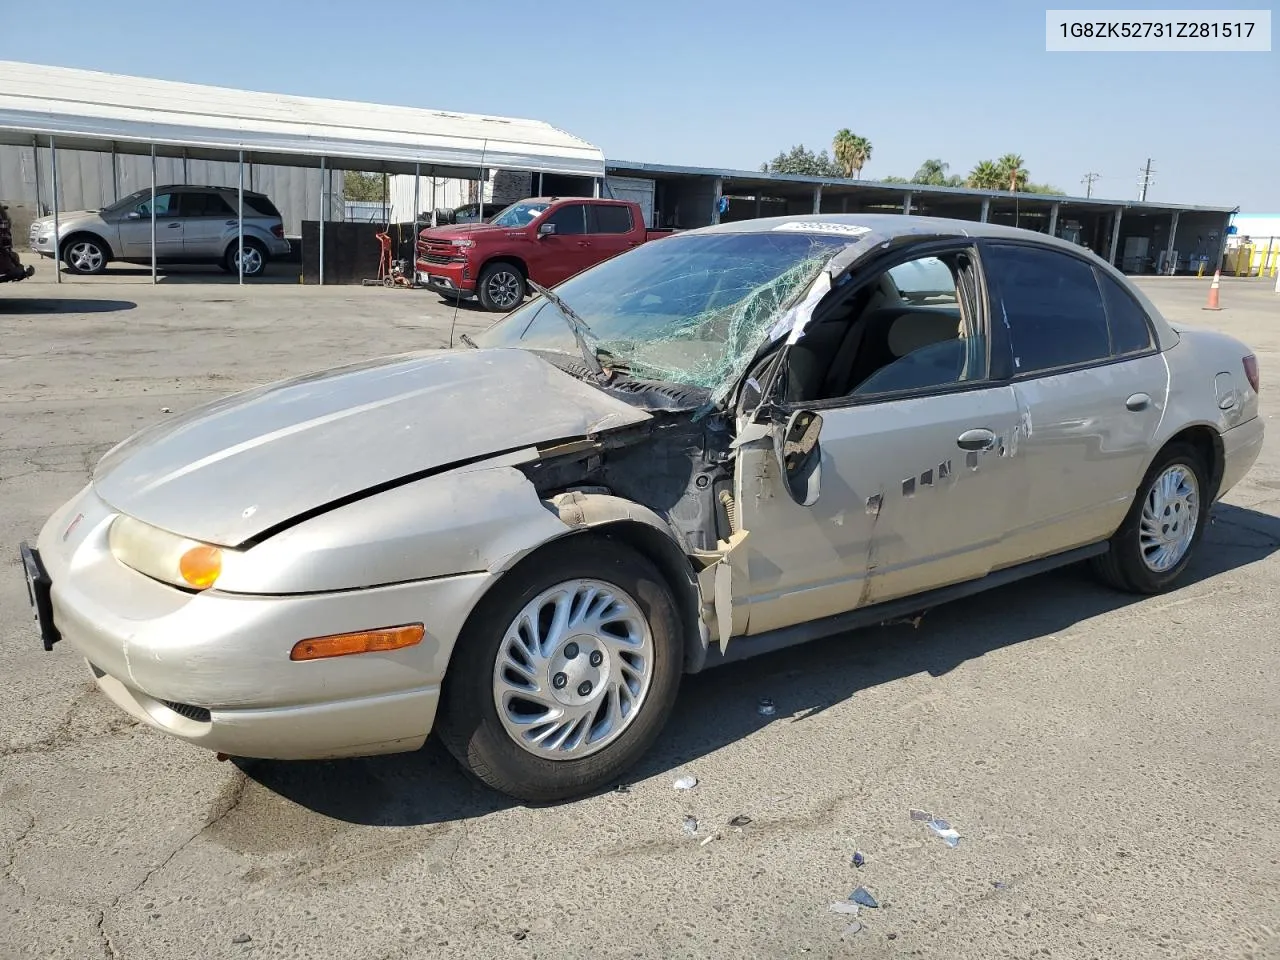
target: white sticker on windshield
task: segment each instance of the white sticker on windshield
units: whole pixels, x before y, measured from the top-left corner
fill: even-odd
[[[810,221],[798,221],[783,224],[772,228],[776,231],[829,233],[851,236],[861,236],[870,232],[870,227],[836,222]]]

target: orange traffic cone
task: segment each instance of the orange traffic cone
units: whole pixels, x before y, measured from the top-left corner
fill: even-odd
[[[1208,303],[1201,309],[1217,311],[1222,309],[1219,304],[1220,269],[1216,269],[1211,285],[1208,297]]]

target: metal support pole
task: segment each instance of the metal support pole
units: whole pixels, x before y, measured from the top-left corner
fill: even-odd
[[[238,155],[238,222],[237,226],[238,232],[238,282],[243,286],[244,272],[244,266],[243,262],[244,250],[244,158],[243,150],[239,150]]]
[[[849,198],[847,194],[841,196],[841,213],[848,213],[848,200]]]
[[[910,215],[912,208],[912,204],[913,196],[912,191],[907,191],[904,193],[903,206],[903,215]]]
[[[483,177],[477,181],[478,189],[478,194],[479,205],[477,217],[477,222],[483,223],[484,219],[484,196],[486,181]]]
[[[601,182],[600,178],[593,178],[593,196],[598,199],[601,195]]]
[[[324,285],[324,245],[328,182],[326,175],[326,162],[323,155],[320,159],[321,192],[320,199],[319,234],[318,244],[319,266],[318,279],[319,285]]]
[[[420,162],[415,162],[414,197],[413,201],[414,213],[414,223],[413,228],[410,267],[410,284],[417,285],[417,268],[420,221]]]
[[[437,184],[434,167],[432,170],[431,197],[431,204],[432,208],[431,215],[431,224],[433,228],[438,226],[437,203]]]
[[[983,198],[981,208],[980,222],[988,222],[990,213],[990,198]]]
[[[33,136],[33,162],[34,182],[35,188],[37,217],[41,217],[45,215],[42,203],[41,188],[41,180],[40,176],[38,151],[39,147],[37,137]]]
[[[1114,266],[1116,265],[1118,252],[1118,246],[1120,234],[1120,227],[1122,215],[1122,210],[1119,209],[1115,210],[1108,261]]]
[[[120,191],[118,161],[118,156],[115,145],[113,142],[111,153],[112,186],[113,188],[113,202],[118,201],[120,197]]]
[[[713,185],[713,200],[711,218],[711,224],[720,224],[720,201],[723,189],[723,180],[720,178],[715,178]]]
[[[1176,268],[1176,263],[1173,259],[1175,254],[1176,246],[1176,237],[1179,223],[1180,211],[1175,211],[1172,215],[1170,231],[1166,251],[1166,262],[1169,275],[1174,275]]]
[[[1055,203],[1051,206],[1049,223],[1048,228],[1048,232],[1050,236],[1056,236],[1056,231],[1060,205]]]
[[[53,216],[54,220],[53,253],[56,283],[62,283],[60,262],[61,254],[61,243],[59,217],[59,200],[56,147],[54,138],[50,136],[49,141],[51,157],[51,183]]]
[[[755,218],[761,218],[762,214],[762,197],[758,192],[755,197]]]
[[[155,144],[153,143],[150,148],[151,166],[151,190],[150,205],[151,237],[150,241],[151,253],[151,269],[153,286],[158,282],[157,273],[157,257],[156,246],[157,242],[156,229],[156,182],[157,178]]]
[[[815,215],[821,212],[822,186],[823,185],[819,184],[813,188],[813,202],[812,211]]]
[[[544,174],[541,172],[539,172],[538,177],[538,196],[542,197],[543,193],[543,182]]]
[[[186,185],[190,183],[189,176],[189,166],[187,152],[185,148],[183,150],[182,162],[183,178],[183,184]]]

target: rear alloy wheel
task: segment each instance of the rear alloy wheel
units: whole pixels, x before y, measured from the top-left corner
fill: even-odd
[[[265,269],[267,258],[266,252],[257,241],[245,240],[244,244],[243,269],[244,278],[260,276]],[[239,241],[233,241],[229,247],[225,259],[226,268],[229,272],[238,276],[240,272]]]
[[[1155,594],[1168,589],[1189,564],[1195,546],[1201,538],[1211,502],[1208,487],[1208,469],[1199,451],[1189,444],[1177,443],[1167,447],[1150,467],[1126,518],[1112,538],[1109,552],[1093,561],[1094,569],[1109,585],[1128,592]]]
[[[437,726],[444,744],[465,767],[494,789],[526,801],[554,801],[579,796],[616,781],[653,743],[672,709],[682,670],[682,642],[674,598],[661,573],[645,558],[619,542],[581,534],[545,547],[533,561],[507,575],[484,601],[460,637],[445,683]]]
[[[63,258],[68,270],[76,274],[93,275],[102,273],[107,263],[106,251],[100,242],[92,238],[78,237],[67,242],[64,247]]]
[[[523,300],[525,292],[525,279],[518,267],[508,263],[496,263],[488,266],[481,272],[477,286],[477,293],[482,305],[486,310],[498,312],[510,311]]]

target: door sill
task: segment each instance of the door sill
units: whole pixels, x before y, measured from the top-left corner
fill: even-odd
[[[930,608],[1076,563],[1109,552],[1109,543],[1105,540],[1051,556],[995,571],[980,578],[802,623],[756,635],[731,638],[727,654],[722,654],[718,645],[712,643],[704,661],[694,672],[743,660],[836,634],[918,614]]]

